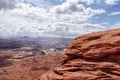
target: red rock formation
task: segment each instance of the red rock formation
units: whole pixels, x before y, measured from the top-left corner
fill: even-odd
[[[35,79],[38,80],[120,80],[120,29],[113,29],[115,30],[111,30],[99,32],[88,34],[83,35],[76,38],[75,39],[69,46],[66,52],[65,53],[63,61],[61,66],[43,75],[39,78]]]

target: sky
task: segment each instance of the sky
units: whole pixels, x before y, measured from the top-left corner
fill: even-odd
[[[49,37],[67,37],[74,38],[80,35],[93,32],[102,31],[116,28],[120,28],[120,0],[0,0],[0,37],[6,38],[13,37],[22,37],[26,36],[33,37],[38,37],[42,36]]]

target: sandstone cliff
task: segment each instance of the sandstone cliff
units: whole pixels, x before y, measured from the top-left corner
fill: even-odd
[[[76,38],[74,40],[68,47],[67,51],[66,51],[64,56],[63,61],[60,67],[53,69],[55,70],[50,71],[47,73],[36,79],[37,80],[120,80],[120,29],[113,29],[115,30],[111,30],[99,32],[88,34],[83,35]]]

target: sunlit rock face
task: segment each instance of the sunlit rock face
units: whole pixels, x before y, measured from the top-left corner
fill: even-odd
[[[37,80],[120,80],[120,29],[113,29],[115,30],[111,30],[100,32],[99,32],[88,34],[83,35],[76,38],[74,40],[68,47],[68,48],[65,53],[64,56],[63,60],[60,67],[55,68],[54,70],[50,71],[47,73],[36,79]]]

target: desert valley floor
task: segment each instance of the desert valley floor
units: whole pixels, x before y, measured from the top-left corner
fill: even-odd
[[[63,54],[68,45],[72,40],[73,39],[63,38],[56,38],[42,37],[34,39],[26,37],[22,37],[24,38],[7,39],[0,39],[0,80],[33,80],[46,72],[54,68],[60,64],[60,62],[62,59]]]

